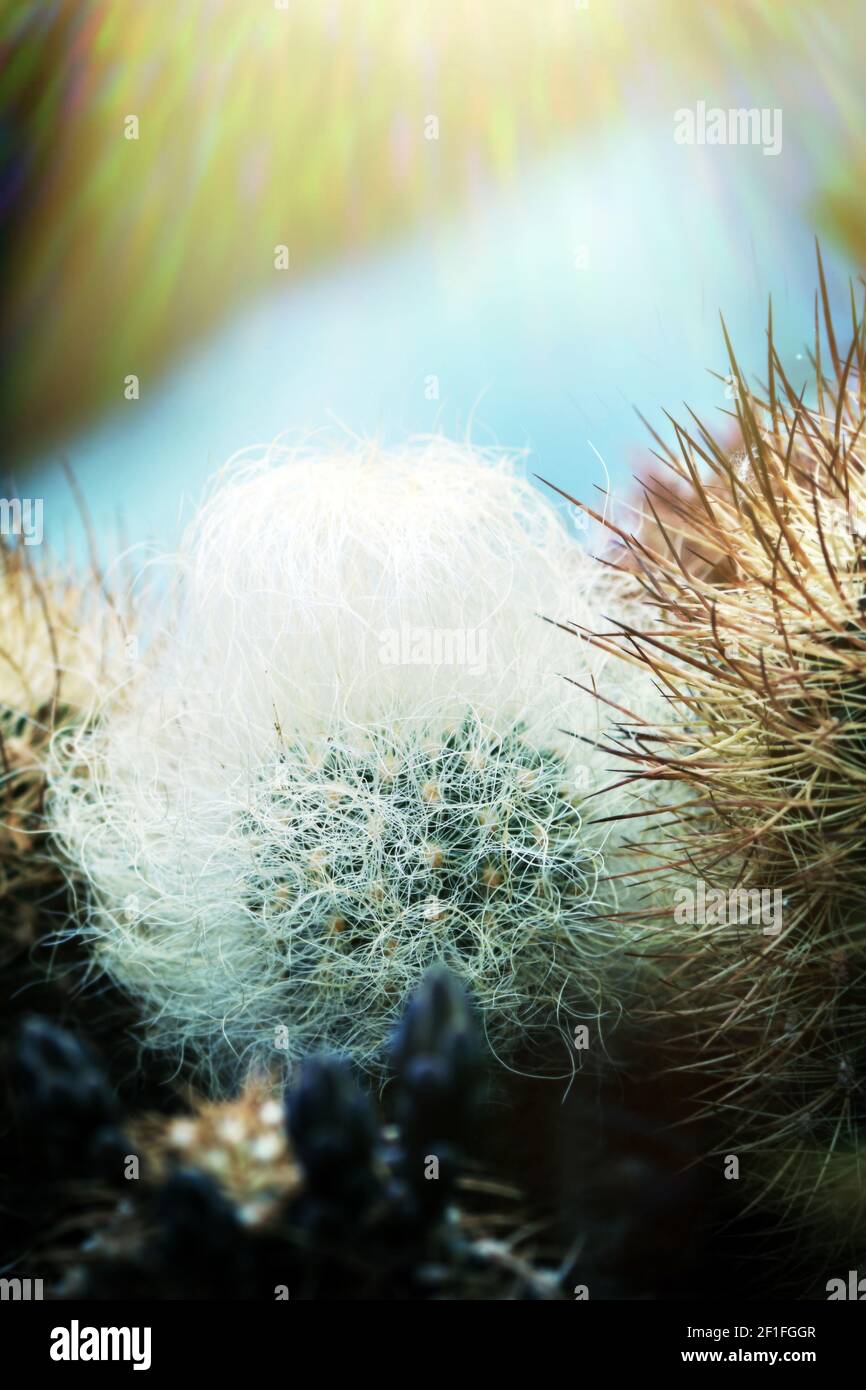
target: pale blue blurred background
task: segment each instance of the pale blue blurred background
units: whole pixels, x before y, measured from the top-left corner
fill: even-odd
[[[718,312],[722,308],[747,372],[762,374],[768,294],[772,294],[778,344],[796,382],[808,379],[803,341],[811,334],[816,277],[813,227],[796,147],[787,131],[783,155],[772,159],[755,147],[680,147],[671,140],[671,112],[660,111],[604,139],[581,139],[538,161],[509,189],[485,187],[455,215],[362,257],[331,263],[330,268],[249,302],[158,381],[142,380],[140,400],[123,405],[62,445],[102,535],[110,533],[120,511],[129,540],[171,545],[209,475],[244,446],[267,443],[283,431],[314,430],[329,424],[388,441],[435,430],[532,452],[526,466],[587,501],[605,478],[602,457],[616,492],[622,493],[647,444],[635,407],[663,428],[663,408],[682,414],[683,401],[712,420],[731,403],[708,369],[727,370]],[[27,490],[45,498],[46,535],[55,544],[77,528],[75,507],[54,447],[37,459]],[[827,262],[834,302],[846,305],[848,266],[831,252]],[[432,377],[438,378],[439,399],[430,399]]]

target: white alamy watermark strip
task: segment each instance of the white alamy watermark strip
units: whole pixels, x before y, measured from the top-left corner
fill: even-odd
[[[764,156],[777,156],[782,152],[783,132],[783,114],[781,108],[729,108],[708,107],[702,99],[693,108],[680,108],[674,114],[674,141],[681,145],[748,145],[761,146]]]
[[[43,498],[0,498],[0,536],[7,537],[13,536],[21,538],[26,546],[41,545],[43,538]]]
[[[60,1325],[51,1330],[50,1358],[54,1361],[131,1361],[133,1371],[148,1370],[151,1365],[151,1351],[152,1331],[151,1327],[81,1326],[77,1319],[72,1319],[69,1326]]]
[[[404,625],[399,628],[383,630],[379,635],[380,647],[379,660],[384,665],[463,666],[473,675],[484,674],[487,664],[487,632],[483,629],[449,629],[420,626]]]
[[[678,924],[724,925],[761,925],[765,935],[778,935],[782,928],[783,899],[782,890],[734,888],[727,892],[709,888],[703,880],[698,880],[695,889],[683,886],[675,891],[674,921]]]

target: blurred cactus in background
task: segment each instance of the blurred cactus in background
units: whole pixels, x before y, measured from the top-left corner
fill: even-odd
[[[55,855],[49,850],[43,812],[46,762],[52,737],[57,730],[83,726],[108,684],[111,667],[116,665],[123,625],[119,610],[93,578],[71,584],[55,561],[3,537],[0,541],[0,966],[7,967],[37,942],[39,911],[62,891],[63,873]]]
[[[310,1057],[288,1090],[285,1111],[263,1078],[252,1078],[234,1101],[196,1102],[186,1115],[131,1117],[122,1130],[119,1104],[91,1048],[45,1019],[27,1019],[11,1053],[10,1080],[22,1174],[39,1153],[46,1182],[39,1205],[28,1209],[27,1258],[42,1261],[52,1298],[564,1298],[563,1278],[522,1253],[514,1197],[500,1187],[497,1200],[511,1207],[508,1239],[498,1239],[495,1213],[484,1214],[497,1186],[475,1181],[467,1155],[477,1147],[482,1108],[480,1050],[468,998],[447,971],[433,970],[421,984],[394,1044],[393,1123],[388,1125],[341,1058]],[[440,1157],[448,1174],[433,1170]]]

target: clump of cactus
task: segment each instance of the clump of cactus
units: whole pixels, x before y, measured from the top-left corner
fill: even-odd
[[[615,1016],[625,963],[611,925],[622,881],[600,871],[617,833],[612,813],[634,804],[610,783],[600,741],[637,690],[610,689],[611,706],[593,698],[609,663],[587,643],[579,647],[554,620],[589,621],[598,597],[623,612],[626,588],[594,566],[559,513],[507,458],[436,438],[387,453],[369,445],[311,450],[279,446],[222,476],[170,562],[171,583],[140,603],[148,628],[161,634],[93,727],[57,740],[50,801],[54,827],[76,889],[75,926],[95,965],[136,1002],[144,1043],[197,1071],[197,1083],[224,1095],[251,1066],[293,1061],[320,1047],[348,1052],[362,1069],[381,1077],[388,1033],[428,964],[442,958],[471,988],[493,1050],[504,1057],[536,1055],[540,1034],[563,1037],[571,1019]],[[554,1065],[570,1076],[577,1056],[568,1038]],[[565,666],[587,690],[579,705],[558,672]],[[582,802],[604,792],[585,816]]]
[[[24,1154],[39,1154],[46,1193],[55,1191],[55,1219],[46,1231],[28,1234],[28,1270],[44,1279],[51,1298],[551,1298],[563,1295],[559,1277],[537,1265],[514,1237],[500,1240],[496,1221],[479,1196],[486,1187],[468,1163],[482,1111],[482,1050],[473,1012],[460,984],[442,967],[429,971],[407,1009],[392,1046],[391,1119],[386,1122],[343,1058],[323,1056],[307,1059],[282,1104],[261,1078],[251,1078],[237,1098],[220,1102],[196,1101],[186,1114],[122,1120],[116,1099],[90,1049],[45,1020],[31,1020],[22,1032],[10,1067],[17,1138]]]

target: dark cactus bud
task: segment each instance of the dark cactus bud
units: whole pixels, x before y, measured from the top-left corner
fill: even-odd
[[[118,1126],[121,1108],[94,1052],[71,1034],[43,1018],[31,1017],[23,1023],[12,1052],[10,1075],[13,1100],[19,1116],[23,1141],[33,1151],[34,1163],[70,1176],[122,1176],[123,1139]]]
[[[478,1103],[481,1071],[481,1052],[478,1033],[466,992],[454,975],[442,966],[429,970],[408,1006],[392,1045],[391,1060],[396,1076],[396,1119],[410,1148],[417,1149],[437,1144],[462,1146],[468,1139]]]
[[[456,978],[442,966],[429,970],[408,1006],[392,1044],[391,1061],[395,1071],[395,1117],[401,1138],[401,1161],[398,1167],[411,1195],[417,1218],[425,1225],[436,1218],[451,1194],[459,1167],[460,1152],[468,1145],[478,1103],[481,1068],[479,1039],[466,992]]]
[[[347,1063],[340,1058],[310,1058],[302,1067],[299,1083],[287,1098],[288,1129],[294,1150],[305,1173],[307,1190],[315,1197],[341,1206],[355,1204],[362,1195],[369,1195],[376,1185],[373,1167],[377,1136],[377,1126],[369,1099],[360,1088]]]

